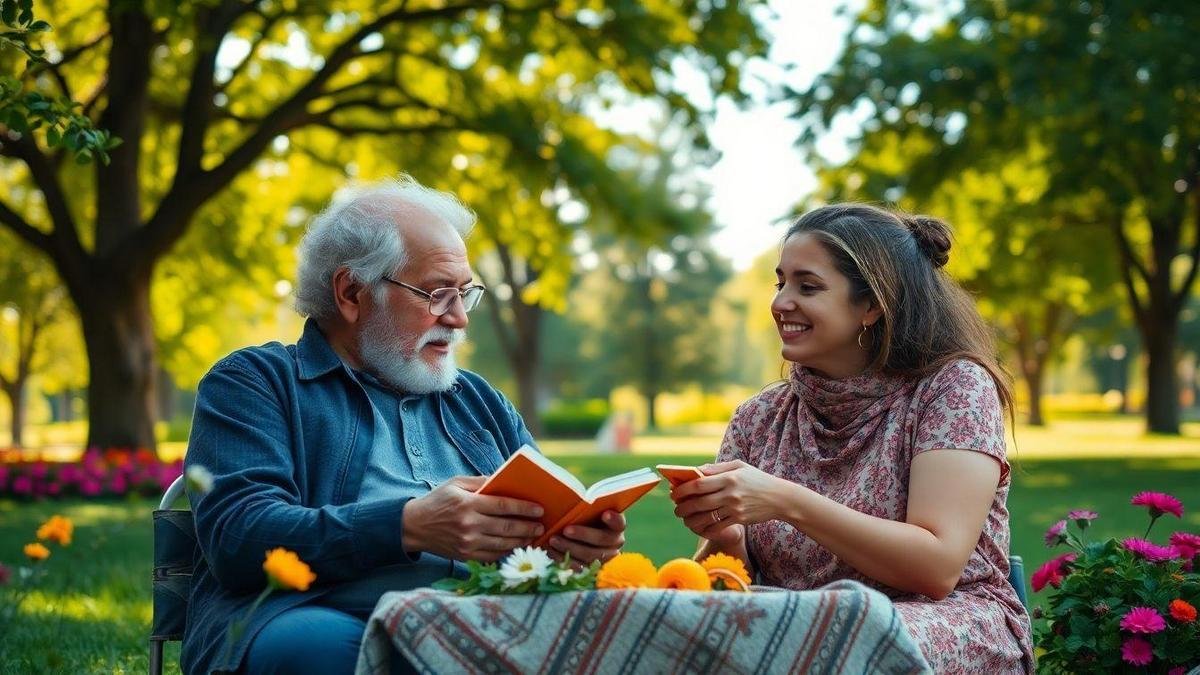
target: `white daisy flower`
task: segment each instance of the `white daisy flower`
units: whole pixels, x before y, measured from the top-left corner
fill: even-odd
[[[190,465],[186,472],[186,484],[195,494],[204,495],[212,490],[214,478],[207,468],[201,465]]]
[[[552,560],[542,548],[530,547],[516,549],[505,560],[499,570],[503,583],[503,588],[513,588],[529,580],[541,578],[552,564]]]
[[[566,585],[569,580],[574,576],[573,570],[569,569],[559,569],[555,574],[558,585]]]

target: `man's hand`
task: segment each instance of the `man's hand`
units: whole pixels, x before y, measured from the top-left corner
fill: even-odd
[[[549,540],[552,555],[556,554],[561,559],[563,554],[570,553],[570,560],[584,564],[589,564],[595,560],[605,561],[617,555],[624,543],[624,534],[626,523],[624,516],[616,511],[608,510],[601,515],[602,527],[574,525],[565,528],[561,534],[553,537]]]
[[[409,552],[425,551],[454,560],[496,561],[515,548],[528,545],[544,530],[537,520],[543,513],[539,504],[509,498],[474,494],[485,482],[486,476],[459,476],[449,480],[422,497],[409,501],[403,511],[402,521],[404,549]]]

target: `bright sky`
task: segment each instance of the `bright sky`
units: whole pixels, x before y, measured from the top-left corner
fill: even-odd
[[[779,18],[766,24],[770,46],[768,60],[746,65],[747,87],[761,101],[740,111],[729,101],[718,101],[716,121],[708,130],[713,145],[723,153],[719,162],[701,174],[712,190],[710,205],[722,230],[714,237],[715,249],[730,256],[736,269],[745,269],[761,253],[776,246],[787,216],[798,202],[816,186],[816,178],[794,144],[799,135],[799,125],[788,117],[792,110],[791,104],[768,106],[762,102],[765,86],[756,82],[786,82],[796,88],[803,88],[832,64],[839,54],[849,23],[847,16],[835,16],[838,0],[776,0],[771,3]],[[852,124],[821,140],[818,150],[830,159],[845,159],[846,149],[843,139],[852,131]],[[784,72],[783,64],[793,64],[792,72]],[[851,4],[856,10],[862,3],[854,0]]]

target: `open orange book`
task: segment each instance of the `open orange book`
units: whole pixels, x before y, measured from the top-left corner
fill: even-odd
[[[610,509],[621,513],[657,485],[661,479],[649,468],[639,469],[600,480],[590,487],[586,487],[568,471],[527,445],[519,449],[478,489],[477,494],[509,497],[537,503],[543,507],[542,523],[544,527],[543,535],[533,542],[533,546],[542,546],[567,526],[589,524],[598,520],[602,513]]]

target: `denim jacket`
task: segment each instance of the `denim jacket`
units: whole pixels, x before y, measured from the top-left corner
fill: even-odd
[[[411,564],[416,560],[402,549],[402,514],[408,497],[361,502],[357,500],[374,434],[387,432],[376,428],[368,395],[330,346],[314,321],[309,320],[297,345],[273,343],[239,350],[217,363],[201,381],[185,464],[205,466],[215,478],[210,493],[191,496],[199,545],[191,591],[181,659],[184,672],[236,671],[252,638],[271,618],[328,591],[332,584],[353,579],[379,566]],[[518,413],[504,396],[473,372],[461,371],[451,390],[435,394],[438,417],[454,448],[480,476],[489,474],[531,437]],[[266,551],[279,546],[293,551],[312,568],[318,579],[308,592],[276,591],[255,612],[246,630],[229,650],[225,643],[228,625],[241,618],[267,582],[262,567]]]

